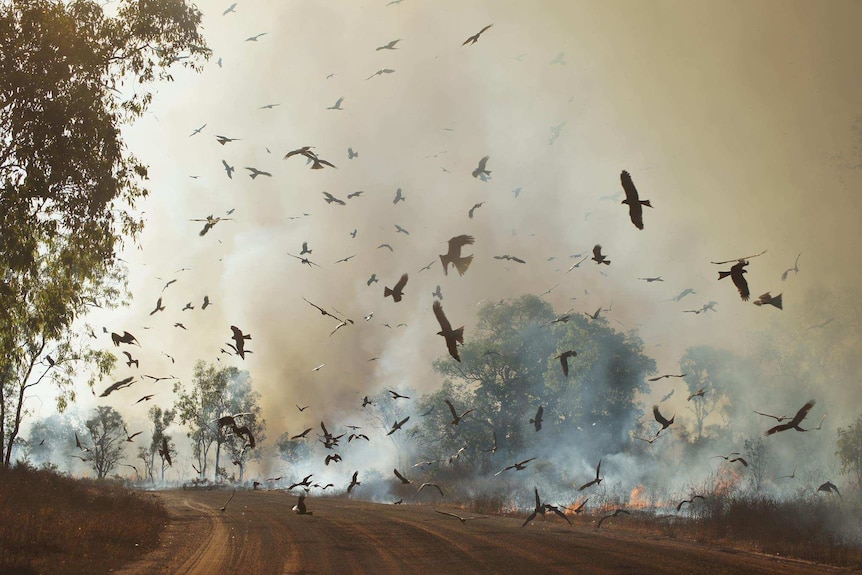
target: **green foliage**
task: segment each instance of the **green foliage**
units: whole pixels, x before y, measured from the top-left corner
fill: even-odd
[[[148,412],[148,419],[153,424],[150,444],[148,446],[139,448],[139,457],[144,462],[145,468],[145,475],[152,482],[155,478],[155,458],[159,453],[164,437],[168,438],[169,453],[173,456],[175,450],[171,450],[173,443],[170,437],[165,435],[165,431],[178,415],[174,409],[168,409],[164,410],[160,407],[156,405],[151,407]],[[164,481],[164,473],[167,466],[167,459],[160,455],[161,465],[160,479]]]
[[[619,451],[627,441],[627,432],[641,413],[635,403],[636,394],[645,390],[644,375],[655,370],[654,361],[642,354],[642,342],[634,335],[616,332],[604,321],[573,315],[566,321],[551,322],[557,317],[550,305],[535,296],[527,295],[513,301],[486,305],[480,309],[476,329],[465,336],[466,343],[461,349],[462,363],[446,358],[435,362],[435,369],[448,379],[441,390],[420,400],[419,411],[435,406],[435,411],[423,421],[417,435],[427,456],[449,457],[466,443],[475,449],[490,448],[496,435],[499,450],[505,453],[530,453],[545,446],[567,444],[582,445],[584,456]],[[450,399],[459,411],[475,408],[458,426],[451,425],[451,413],[443,399]],[[576,350],[577,356],[569,359],[569,377],[564,376],[557,356],[567,350]],[[544,407],[544,425],[539,433],[528,421],[534,417],[539,406]]]
[[[842,466],[842,472],[846,474],[852,474],[855,479],[857,487],[862,496],[862,415],[853,424],[845,428],[839,428],[837,432],[838,436],[836,454],[839,458]]]
[[[104,479],[116,466],[122,458],[125,445],[125,423],[121,414],[112,407],[108,406],[97,406],[93,416],[84,423],[90,434],[93,446],[92,446],[89,461],[97,475],[97,479]]]
[[[179,58],[194,69],[209,52],[199,32],[201,13],[181,0],[123,0],[112,17],[105,14],[101,5],[89,0],[0,0],[0,231],[0,310],[0,385],[0,455],[7,466],[22,421],[26,416],[26,390],[48,379],[59,386],[58,407],[62,410],[74,397],[70,381],[86,364],[94,368],[90,383],[111,370],[111,354],[94,351],[69,332],[74,321],[90,306],[116,303],[124,293],[124,274],[113,255],[125,235],[134,238],[143,226],[134,206],[147,192],[139,183],[146,178],[146,169],[125,148],[119,127],[143,113],[151,98],[149,87],[155,79],[169,79],[168,66]]]

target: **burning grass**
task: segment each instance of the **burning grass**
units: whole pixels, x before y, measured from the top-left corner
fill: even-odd
[[[8,469],[0,468],[0,572],[11,575],[50,573],[57,575],[108,573],[118,566],[139,556],[157,545],[159,533],[169,517],[163,507],[150,496],[130,491],[120,484],[108,481],[76,480],[48,470],[39,470],[21,465]]]

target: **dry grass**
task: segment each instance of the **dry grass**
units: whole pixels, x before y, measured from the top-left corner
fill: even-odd
[[[158,535],[168,518],[165,509],[149,495],[132,492],[117,483],[108,481],[75,480],[47,470],[38,470],[21,465],[8,469],[0,468],[0,573],[11,575],[46,573],[60,575],[108,573],[120,565],[139,556],[157,544]]]

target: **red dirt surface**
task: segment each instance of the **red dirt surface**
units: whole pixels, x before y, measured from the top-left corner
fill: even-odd
[[[290,511],[298,498],[280,491],[237,491],[223,513],[219,510],[231,494],[223,491],[169,491],[157,493],[172,517],[160,540],[159,548],[140,560],[115,572],[121,575],[165,575],[378,574],[519,574],[528,573],[591,574],[812,575],[862,572],[736,551],[731,549],[614,531],[615,518],[607,520],[599,531],[570,525],[555,517],[544,519],[540,517],[522,529],[523,518],[488,516],[466,522],[436,513],[431,506],[387,505],[340,498],[308,498],[305,503],[313,515],[298,515]],[[458,510],[450,510],[463,517],[477,516]]]

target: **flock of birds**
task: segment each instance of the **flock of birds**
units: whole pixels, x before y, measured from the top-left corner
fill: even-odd
[[[463,252],[476,241],[473,235],[466,233],[449,238],[447,252],[439,255],[443,276],[449,276],[450,266],[460,276],[467,274],[475,256]],[[437,334],[443,338],[446,351],[454,361],[461,361],[459,347],[465,342],[465,327],[453,328],[443,309],[441,288],[437,284],[431,310],[440,328]],[[638,230],[645,230],[645,208],[655,209],[651,201],[642,199],[630,173],[624,169],[620,174],[620,183],[625,197],[620,204],[627,206],[629,221]],[[719,272],[718,280],[730,277],[743,301],[748,301],[751,294],[746,276],[750,261],[762,253],[713,264],[733,263],[729,270]],[[231,433],[245,441],[244,451],[255,449],[257,444],[249,426],[243,419],[253,414],[239,413],[223,416],[216,421],[218,429]],[[543,502],[536,487],[534,508],[521,527],[526,526],[539,515],[553,514],[571,524],[565,511],[579,513],[585,509],[587,498],[570,507]],[[252,335],[235,325],[230,325],[230,335],[220,352],[244,360],[251,353]],[[288,151],[283,160],[304,159],[310,170],[338,169],[334,161],[321,156],[311,144]],[[800,426],[816,402],[810,400],[792,417],[772,416],[779,423],[765,432],[770,435],[790,430],[809,431]],[[312,482],[313,474],[308,474],[302,480],[292,483],[287,490],[302,489],[293,511],[300,515],[313,515],[306,505],[306,496],[314,487],[323,491],[335,485]],[[342,459],[338,451],[343,437],[349,433],[333,434],[321,420],[319,440],[327,451],[325,465],[338,464]],[[335,321],[330,336],[357,323],[339,311],[327,309],[303,297],[304,301],[317,310],[326,319]],[[397,305],[410,295],[405,291],[411,274],[405,272],[393,283],[382,288],[382,297]],[[589,258],[599,268],[612,265],[611,257],[600,244],[594,244],[592,255],[576,254],[578,260],[565,273],[571,272]],[[234,209],[221,216],[210,215],[190,220],[203,223],[198,236],[207,236],[221,221],[233,221]],[[639,439],[651,444],[674,424],[675,416],[665,417],[656,404],[651,411],[660,427],[652,437]],[[447,398],[445,403],[452,416],[451,425],[456,426],[467,416],[476,416],[474,408],[459,409]],[[478,180],[489,181],[492,173],[488,168],[490,157],[484,154],[470,174]],[[323,199],[327,205],[342,206],[362,196],[362,190],[348,194],[345,201],[324,190]],[[313,253],[306,241],[298,254],[287,253],[308,268],[321,266],[308,257]],[[782,295],[773,296],[767,291],[752,303],[759,306],[770,305],[783,310]],[[570,375],[570,359],[577,357],[577,350],[566,350],[557,355],[564,378]],[[503,467],[494,476],[525,470],[537,458],[531,457]],[[113,345],[140,345],[133,333],[110,333]],[[136,382],[133,375],[111,384],[100,394],[103,398]],[[579,486],[578,493],[602,484],[601,458],[596,467],[594,476]],[[355,470],[345,484],[346,493],[361,492],[360,470]],[[489,24],[465,40],[461,46],[474,46],[493,27]],[[390,436],[401,431],[410,420],[408,416],[395,420],[385,435]],[[248,165],[245,169],[251,179],[271,177],[273,173]],[[416,491],[417,495],[426,489],[434,490],[445,498],[444,486],[423,481]],[[354,425],[346,443],[371,440]],[[621,507],[600,518],[595,526],[598,530],[607,519],[630,513]],[[542,429],[543,407],[539,406],[535,416],[529,420],[537,433]],[[493,258],[523,265],[527,263],[524,258],[503,253]],[[395,481],[401,485],[413,484],[413,480],[396,468],[393,472]],[[463,523],[481,517],[464,517],[446,511],[436,510],[439,514],[457,519]],[[713,300],[700,308],[684,311],[697,314],[715,311]],[[216,134],[216,141],[223,147],[241,139]],[[161,294],[149,315],[154,316],[166,310]],[[730,463],[749,464],[735,452],[722,457]],[[236,168],[222,158],[221,163],[228,178],[233,179]],[[396,50],[401,38],[377,47],[377,51]],[[140,368],[139,361],[124,349],[128,367]],[[290,437],[296,441],[308,440],[312,427]],[[704,498],[700,493],[678,503],[676,509]],[[688,401],[701,401],[708,390],[702,389],[689,396]],[[666,378],[683,378],[685,374],[664,374],[650,379],[651,383]],[[397,205],[407,199],[399,187],[391,203]],[[477,202],[467,213],[471,221],[485,202]],[[389,390],[391,401],[411,400],[394,390]],[[367,78],[396,73],[392,68],[382,68]],[[564,123],[552,128],[551,146],[559,136]],[[790,272],[799,273],[799,257],[793,267],[785,271],[780,279],[785,280]],[[827,481],[818,490],[838,493],[837,487]],[[679,301],[696,291],[688,287],[672,300]],[[351,147],[347,150],[348,162],[359,158],[359,153]],[[205,310],[214,303],[205,294],[199,310]],[[328,110],[342,110],[344,98],[340,97]],[[584,314],[597,321],[605,310],[600,307],[592,314]],[[649,283],[664,281],[661,276],[638,278]],[[189,137],[202,135],[207,123],[193,130]],[[481,451],[493,454],[497,452],[497,439],[495,434],[493,446]],[[395,224],[396,233],[410,235],[409,229]],[[375,273],[366,281],[369,287],[379,281]],[[177,378],[143,375],[155,381]],[[170,464],[170,451],[166,443],[162,448]],[[248,37],[248,42],[257,42],[264,34]],[[365,396],[361,408],[371,405],[373,401]],[[82,453],[90,450],[75,437]],[[235,2],[223,14],[227,15],[236,11]],[[377,248],[394,251],[390,244],[384,243]],[[182,311],[196,309],[192,302],[188,302]],[[430,465],[436,461],[419,462],[414,467]],[[281,481],[281,476],[264,480],[269,483]],[[458,458],[463,449],[448,459],[449,463]],[[173,327],[187,329],[182,322],[176,322]],[[435,260],[418,271],[430,270]],[[162,288],[163,292],[176,280],[171,280]],[[137,401],[147,401],[153,397],[149,394]],[[566,321],[569,316],[562,316],[553,321]],[[355,256],[349,256],[335,263],[346,262]],[[373,312],[363,318],[367,323],[373,316]],[[322,363],[312,371],[318,371],[326,365]],[[264,485],[255,481],[254,488]],[[308,408],[297,406],[300,412]],[[349,235],[356,237],[356,229]],[[225,510],[230,500],[220,509]]]

